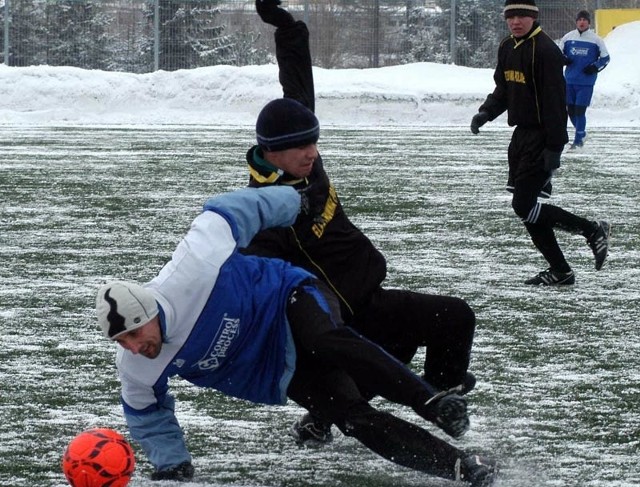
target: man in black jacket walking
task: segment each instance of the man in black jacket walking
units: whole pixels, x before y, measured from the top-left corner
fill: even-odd
[[[307,26],[279,7],[280,0],[256,0],[257,11],[263,21],[275,26],[276,54],[284,97],[270,102],[261,110],[256,124],[257,142],[247,153],[250,175],[249,186],[291,185],[301,192],[309,208],[290,228],[265,230],[255,237],[245,252],[265,256],[281,258],[310,271],[326,282],[339,298],[342,316],[345,323],[405,363],[409,363],[420,346],[427,346],[423,377],[438,390],[465,393],[474,387],[475,378],[467,372],[475,327],[475,316],[468,304],[459,298],[427,295],[406,291],[382,288],[382,283],[386,276],[386,262],[383,256],[345,214],[335,189],[325,171],[316,145],[319,135],[319,123],[314,113],[315,99]],[[489,486],[495,477],[495,462],[475,455],[469,455],[423,432],[406,429],[404,438],[396,438],[391,430],[380,438],[375,429],[361,427],[357,430],[343,429],[382,455],[404,465],[445,477],[465,480],[475,486]],[[310,440],[322,443],[331,441],[331,418],[336,412],[336,397],[322,397],[322,392],[312,388],[310,380],[309,413],[294,425],[292,433],[300,443]],[[363,420],[373,426],[377,418],[363,416]],[[359,390],[366,397],[371,397],[370,392]]]
[[[596,269],[600,270],[607,256],[610,225],[605,221],[590,221],[556,206],[538,202],[538,196],[550,196],[551,178],[560,165],[561,152],[568,139],[566,128],[565,83],[563,72],[564,59],[560,50],[537,23],[538,10],[534,0],[505,0],[504,15],[511,34],[501,42],[498,53],[498,62],[494,75],[496,87],[481,106],[471,122],[471,131],[477,135],[481,126],[508,111],[508,125],[515,127],[508,151],[509,175],[507,189],[513,193],[512,206],[514,211],[522,220],[534,244],[549,264],[548,269],[525,281],[529,285],[570,285],[575,283],[575,275],[565,258],[554,233],[555,227],[584,236],[594,255]]]

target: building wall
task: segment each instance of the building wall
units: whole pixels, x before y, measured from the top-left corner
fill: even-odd
[[[595,29],[597,34],[602,37],[605,36],[618,26],[627,23],[635,21],[640,21],[640,9],[599,9],[601,10],[596,10],[595,15],[596,24]]]

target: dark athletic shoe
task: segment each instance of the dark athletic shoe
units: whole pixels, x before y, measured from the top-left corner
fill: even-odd
[[[458,481],[463,481],[471,484],[471,487],[489,487],[495,484],[498,474],[498,467],[496,461],[479,455],[472,454],[464,457],[457,460],[455,466],[455,479]]]
[[[599,221],[597,230],[586,240],[592,250],[595,258],[595,267],[597,271],[601,269],[608,254],[608,242],[610,234],[610,224],[605,221]]]
[[[476,383],[476,378],[474,374],[468,371],[467,371],[462,383],[451,388],[446,390],[452,393],[455,393],[461,395],[465,395],[472,391],[475,387]],[[425,381],[432,385],[434,385],[433,381],[426,375],[428,374],[423,374],[422,377]]]
[[[297,444],[312,447],[319,447],[331,443],[333,439],[331,428],[331,424],[323,421],[313,416],[308,412],[291,426],[289,433],[294,439]]]
[[[475,387],[476,383],[476,376],[472,373],[467,371],[463,384],[459,386],[460,388],[458,393],[461,395],[465,395],[472,391]]]
[[[417,411],[421,416],[430,421],[439,427],[446,433],[452,437],[457,439],[464,435],[469,429],[470,423],[467,412],[467,400],[455,393],[454,388],[447,391],[443,391],[431,398]]]
[[[535,276],[525,281],[525,284],[530,285],[555,286],[566,285],[573,285],[575,282],[575,275],[573,271],[570,271],[566,273],[555,271],[551,269],[548,269],[539,273]]]

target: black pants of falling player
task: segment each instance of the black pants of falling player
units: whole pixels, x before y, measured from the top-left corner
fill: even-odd
[[[309,411],[334,423],[345,435],[354,437],[373,451],[398,464],[447,478],[453,478],[455,461],[462,456],[462,452],[420,427],[370,406],[360,391],[364,389],[397,403],[412,407],[419,415],[421,405],[436,392],[433,388],[377,345],[360,336],[352,329],[343,325],[340,317],[338,300],[324,283],[314,280],[301,284],[292,294],[287,307],[287,315],[296,349],[296,371],[288,389],[288,396]]]
[[[349,320],[349,325],[366,337],[379,345],[404,363],[409,363],[419,347],[426,347],[426,356],[424,366],[424,376],[427,381],[438,389],[445,390],[463,383],[469,365],[475,329],[475,314],[469,305],[463,300],[455,297],[423,294],[404,290],[386,289],[380,288],[373,293],[369,302]]]
[[[517,216],[521,218],[534,244],[549,264],[551,269],[562,272],[567,272],[571,270],[557,241],[554,228],[559,228],[568,232],[588,237],[598,228],[594,222],[575,215],[563,209],[551,204],[543,204],[538,201],[538,196],[543,187],[552,178],[552,173],[545,170],[542,154],[545,147],[545,135],[542,129],[525,129],[518,127],[514,131],[508,150],[509,168],[509,180],[513,182],[513,190],[512,207]]]

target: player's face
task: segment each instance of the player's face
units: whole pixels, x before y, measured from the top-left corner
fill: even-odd
[[[528,33],[531,29],[535,20],[533,17],[525,16],[514,16],[506,19],[507,24],[509,29],[511,33],[514,37],[518,38],[522,37]]]
[[[309,176],[313,168],[314,162],[318,156],[317,144],[309,144],[304,146],[279,151],[269,152],[265,154],[267,160],[276,167],[297,178],[303,178]]]
[[[579,32],[583,32],[587,30],[588,29],[590,24],[589,23],[586,19],[582,18],[581,18],[576,21],[576,26]]]
[[[159,322],[159,318],[155,317],[145,325],[129,332],[123,334],[116,338],[116,341],[124,348],[134,354],[140,354],[150,359],[154,359],[159,355],[162,345],[162,339]]]

